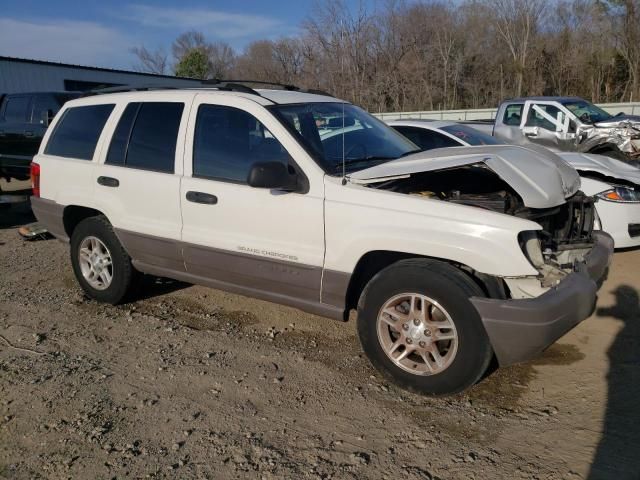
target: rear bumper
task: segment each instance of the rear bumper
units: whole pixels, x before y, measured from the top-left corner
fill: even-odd
[[[64,242],[70,242],[64,226],[63,215],[65,206],[50,200],[32,196],[31,199],[31,204],[32,210],[37,220],[53,235],[58,239]]]
[[[568,275],[556,286],[537,298],[512,300],[500,300],[475,297],[470,299],[480,315],[499,363],[503,366],[530,360],[536,356],[583,320],[590,316],[595,307],[598,284],[605,277],[613,252],[613,239],[605,233],[594,232],[595,245],[582,262],[576,265],[575,272]]]

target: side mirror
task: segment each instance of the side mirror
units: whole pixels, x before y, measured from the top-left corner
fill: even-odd
[[[256,188],[277,189],[290,191],[294,191],[298,189],[298,179],[296,174],[291,174],[285,164],[280,162],[260,162],[254,164],[251,169],[248,176],[247,183],[252,187]]]
[[[54,116],[53,111],[51,110],[43,110],[42,112],[41,110],[40,122],[44,127],[48,127],[52,120]]]

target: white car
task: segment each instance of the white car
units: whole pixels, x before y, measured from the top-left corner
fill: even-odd
[[[557,152],[555,153],[577,170],[581,177],[581,191],[597,199],[596,208],[602,229],[613,237],[616,248],[640,247],[640,170],[625,162],[601,155],[573,152]],[[469,125],[448,121],[408,120],[389,121],[388,124],[411,140],[423,150],[451,147],[505,144],[495,138],[473,128]],[[530,145],[528,148],[541,149],[545,147]],[[545,149],[550,156],[554,154],[550,151]]]
[[[173,278],[289,305],[326,317],[347,320],[351,309],[357,309],[358,335],[370,361],[392,380],[407,388],[431,395],[462,391],[480,379],[494,357],[501,366],[531,359],[593,312],[598,282],[606,272],[613,251],[611,237],[593,229],[595,213],[592,200],[579,191],[579,176],[563,162],[540,162],[535,151],[513,146],[463,148],[453,153],[416,153],[415,145],[358,107],[329,96],[299,91],[257,90],[225,84],[211,89],[136,91],[98,95],[68,102],[55,118],[32,165],[34,214],[59,239],[70,244],[71,265],[81,287],[93,299],[114,304],[129,299],[141,273]],[[359,127],[343,134],[320,138],[322,119],[344,117],[332,123]]]

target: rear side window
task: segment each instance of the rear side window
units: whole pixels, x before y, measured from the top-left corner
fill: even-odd
[[[251,168],[254,163],[270,161],[281,162],[289,167],[291,157],[280,143],[263,124],[249,113],[232,107],[211,105],[200,105],[196,122],[193,157],[193,175],[197,177],[211,178],[238,183],[246,183]]]
[[[175,156],[178,132],[184,107],[184,103],[154,102],[132,103],[127,106],[118,124],[113,137],[106,160],[107,164],[118,165],[147,170],[169,173],[174,173]]]
[[[30,100],[30,96],[17,96],[7,98],[4,114],[5,121],[10,122],[27,122],[28,110]]]
[[[523,104],[511,104],[506,107],[503,119],[503,123],[506,125],[515,126],[520,126],[522,115],[523,108]]]
[[[106,122],[114,107],[113,104],[74,107],[67,109],[58,123],[45,149],[45,154],[87,160],[92,160],[98,140]]]

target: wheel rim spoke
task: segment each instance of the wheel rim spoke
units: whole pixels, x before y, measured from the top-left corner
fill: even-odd
[[[458,342],[458,335],[454,322],[444,308],[437,302],[422,294],[407,293],[393,296],[383,305],[378,315],[377,326],[378,338],[388,358],[396,365],[402,369],[417,375],[434,375],[446,370],[451,364],[457,354]]]
[[[78,261],[82,276],[91,287],[97,290],[104,290],[110,287],[113,280],[113,261],[108,248],[100,239],[94,236],[88,236],[81,241],[78,251]]]

